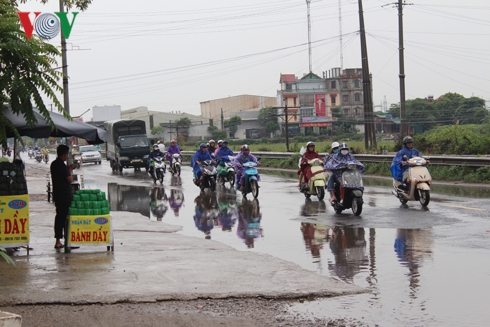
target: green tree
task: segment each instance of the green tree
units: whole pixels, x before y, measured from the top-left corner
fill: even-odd
[[[76,8],[80,10],[86,10],[93,0],[63,0],[64,4],[68,9],[71,8]],[[9,1],[12,5],[17,6],[17,1],[15,0],[9,0]],[[50,1],[48,0],[40,0],[40,2],[44,4]],[[29,0],[20,0],[21,3],[25,3]]]
[[[163,136],[164,132],[165,131],[163,127],[159,126],[156,126],[151,129],[151,134],[154,135],[155,135],[160,138],[161,137]]]
[[[238,128],[238,126],[242,124],[242,120],[241,117],[237,116],[234,116],[224,121],[224,127],[229,129],[230,135],[231,138],[235,138],[235,134]]]
[[[59,53],[56,47],[45,42],[34,34],[29,41],[21,30],[16,8],[13,1],[8,2],[2,1],[0,7],[0,124],[14,131],[16,138],[21,138],[14,126],[5,116],[5,111],[9,110],[24,117],[28,126],[34,126],[37,122],[33,110],[34,104],[42,116],[54,126],[50,117],[50,113],[46,107],[43,98],[47,98],[54,104],[58,111],[69,117],[56,96],[55,92],[62,92],[62,88],[58,84],[62,74],[51,67],[57,66],[56,57]],[[1,128],[0,133],[0,144],[6,144],[6,128]]]
[[[213,139],[218,140],[227,138],[226,137],[226,131],[218,129],[218,127],[214,126],[209,126],[207,129],[207,131],[211,134]]]
[[[261,108],[258,117],[258,125],[263,128],[266,132],[271,133],[273,133],[280,129],[278,122],[277,121],[277,110],[272,107],[263,107],[265,108]]]
[[[485,107],[485,102],[483,99],[476,97],[472,97],[470,98],[466,98],[461,101],[459,106],[456,110],[455,117],[460,124],[482,124],[488,116],[488,111]]]

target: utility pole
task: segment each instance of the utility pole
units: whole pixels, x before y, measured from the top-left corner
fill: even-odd
[[[223,108],[221,108],[221,130],[224,130],[224,119]]]
[[[288,153],[289,151],[289,137],[288,120],[289,120],[288,115],[287,98],[284,98],[285,105],[284,109],[285,117],[285,122],[286,136],[285,134],[286,140],[286,149]]]
[[[400,137],[402,140],[405,135],[406,131],[406,123],[405,100],[405,83],[404,60],[404,53],[403,30],[403,7],[406,3],[404,2],[406,1],[398,0],[398,12],[399,34],[399,69],[400,91],[400,122],[401,120],[400,129]]]
[[[171,140],[172,138],[172,120],[169,120],[169,134]]]
[[[310,6],[311,0],[306,0],[307,6],[307,10],[308,28],[308,39],[309,57],[309,71],[311,74],[312,70],[312,59],[311,40],[311,29],[310,10]]]
[[[66,47],[66,40],[62,32],[61,35],[61,43],[62,65],[63,80],[64,100],[64,108],[69,115],[70,113],[69,97],[68,78],[67,60]],[[63,0],[59,0],[60,12],[64,12],[64,7]]]
[[[342,20],[341,1],[343,0],[339,0],[338,2],[339,6],[339,32],[340,50],[340,56],[341,72],[343,69],[343,45],[342,26]]]
[[[358,0],[359,9],[360,31],[361,46],[362,68],[363,90],[364,113],[365,127],[365,148],[376,147],[376,133],[374,123],[371,82],[370,78],[366,39],[363,12],[362,0]]]

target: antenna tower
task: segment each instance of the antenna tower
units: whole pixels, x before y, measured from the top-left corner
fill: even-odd
[[[309,57],[309,71],[311,74],[312,70],[312,59],[311,40],[311,29],[310,10],[310,6],[311,0],[306,0],[307,6],[307,10],[308,28],[308,39]]]

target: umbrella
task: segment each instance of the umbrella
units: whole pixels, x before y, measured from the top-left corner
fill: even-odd
[[[37,110],[33,110],[37,120],[36,126],[32,127],[27,126],[25,118],[21,115],[15,114],[9,110],[4,113],[5,117],[11,121],[17,129],[21,136],[28,136],[34,138],[47,138],[51,136],[56,137],[69,137],[73,136],[83,138],[90,144],[98,144],[107,142],[107,131],[89,124],[74,120],[70,121],[60,114],[52,112],[50,112],[50,116],[57,129],[52,129],[50,123],[45,120]],[[14,135],[13,131],[7,129],[7,137],[13,137]]]

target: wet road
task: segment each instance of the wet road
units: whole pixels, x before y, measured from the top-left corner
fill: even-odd
[[[490,291],[490,233],[488,188],[436,187],[429,208],[424,211],[416,201],[403,206],[390,193],[389,182],[365,178],[366,188],[364,208],[361,217],[355,217],[349,210],[337,216],[327,202],[306,201],[295,187],[296,181],[286,176],[263,175],[258,201],[246,201],[229,190],[219,188],[216,194],[199,195],[199,189],[192,184],[190,167],[184,167],[182,179],[166,177],[163,186],[154,187],[144,172],[124,171],[123,175],[113,174],[105,161],[102,166],[85,165],[80,171],[85,177],[86,187],[107,189],[112,210],[139,212],[146,218],[183,226],[182,234],[216,240],[240,250],[263,252],[295,263],[306,269],[370,289],[369,294],[319,300],[296,305],[290,310],[307,315],[358,319],[370,325],[393,326],[487,326],[490,318],[488,303]],[[473,193],[477,198],[459,196]]]

